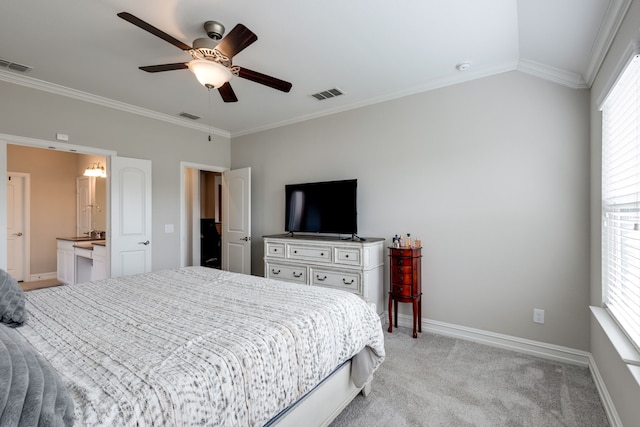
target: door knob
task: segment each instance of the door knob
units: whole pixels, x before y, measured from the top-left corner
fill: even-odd
[[[151,243],[149,242],[151,241],[147,240],[143,242],[138,242],[138,244],[148,245]]]
[[[245,241],[250,241],[251,239],[250,237],[246,236],[245,237],[240,239],[240,240]]]
[[[19,233],[13,233],[14,236],[16,236],[20,237],[24,234],[21,232],[17,232]]]

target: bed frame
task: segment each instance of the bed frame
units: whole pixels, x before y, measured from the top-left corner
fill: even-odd
[[[317,427],[327,427],[360,392],[366,397],[371,389],[371,380],[361,388],[356,387],[350,377],[351,367],[351,359],[338,368],[310,392],[273,419],[265,426],[282,427],[298,427],[302,425]]]

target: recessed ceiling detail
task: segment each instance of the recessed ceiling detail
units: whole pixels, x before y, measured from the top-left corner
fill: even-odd
[[[340,89],[334,88],[332,89],[331,89],[320,92],[313,94],[311,94],[311,96],[320,101],[343,95],[344,91],[343,93]]]

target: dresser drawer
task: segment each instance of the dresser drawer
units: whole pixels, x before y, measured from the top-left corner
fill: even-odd
[[[399,285],[394,283],[393,285],[392,283],[392,295],[396,297],[411,297],[412,295],[412,287],[409,283],[409,285]]]
[[[413,258],[409,257],[392,257],[391,263],[392,267],[399,266],[412,266],[413,264]]]
[[[357,248],[335,248],[335,263],[338,264],[357,266],[361,266],[362,255],[362,251]]]
[[[421,248],[390,248],[390,256],[394,257],[420,257],[421,255]]]
[[[412,274],[414,270],[414,267],[412,263],[408,263],[410,264],[393,264],[389,267],[393,275],[395,273],[398,274]]]
[[[311,281],[312,285],[336,288],[358,293],[360,292],[361,284],[361,275],[356,273],[332,271],[317,269],[312,269],[312,274]]]
[[[267,242],[266,245],[266,252],[265,250],[266,255],[270,257],[283,258],[285,257],[285,245],[282,243]]]
[[[299,283],[306,284],[307,282],[307,269],[304,267],[292,266],[279,264],[267,263],[265,272],[267,278],[282,280]]]
[[[394,284],[399,284],[410,285],[414,282],[413,281],[414,276],[411,271],[407,272],[408,273],[394,272],[392,270],[391,275],[391,283]]]
[[[331,246],[319,246],[297,245],[288,245],[287,250],[287,258],[299,260],[331,262]]]

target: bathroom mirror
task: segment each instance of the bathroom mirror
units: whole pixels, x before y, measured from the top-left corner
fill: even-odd
[[[77,236],[88,236],[92,233],[100,232],[101,233],[106,231],[106,178],[98,177],[79,176],[76,181],[77,187]]]

